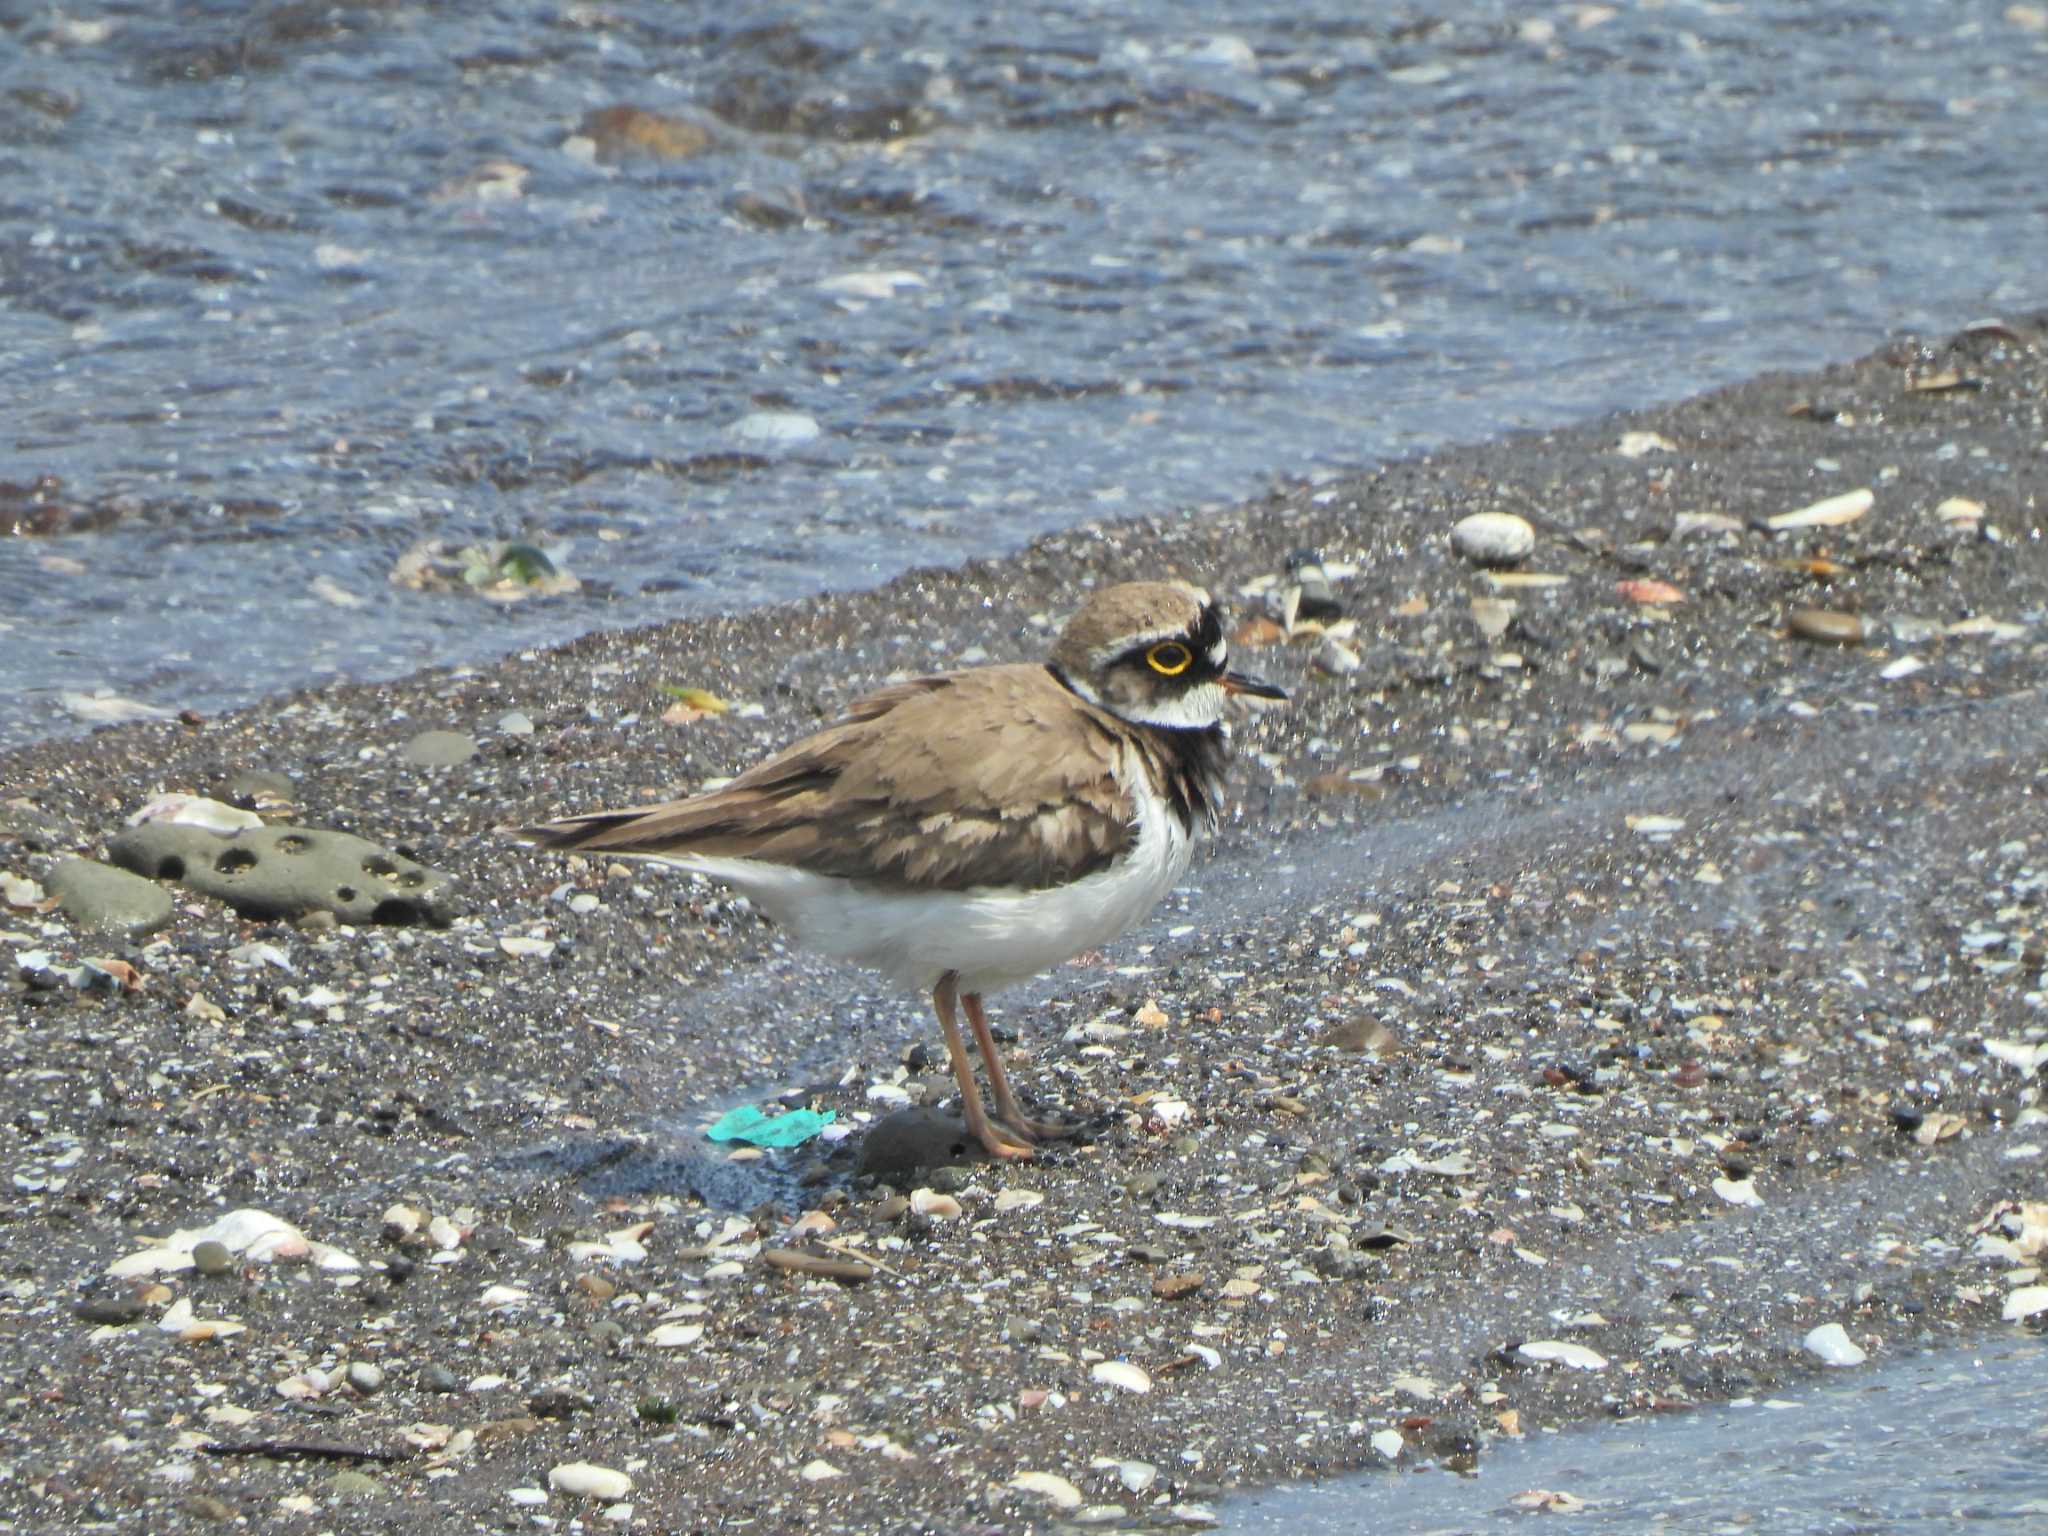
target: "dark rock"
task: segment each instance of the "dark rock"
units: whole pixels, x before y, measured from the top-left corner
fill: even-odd
[[[856,1172],[871,1176],[890,1176],[959,1163],[962,1159],[978,1157],[981,1150],[959,1116],[926,1107],[915,1107],[891,1113],[874,1124],[863,1138]]]

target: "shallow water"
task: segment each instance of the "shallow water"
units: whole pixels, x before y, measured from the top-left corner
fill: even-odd
[[[1662,1536],[1726,1536],[1757,1531],[1779,1536],[1848,1536],[1965,1530],[2024,1533],[2048,1532],[2048,1345],[2016,1335],[1989,1339],[1973,1350],[1945,1350],[1842,1373],[1769,1399],[1710,1407],[1695,1413],[1495,1444],[1470,1477],[1432,1471],[1410,1475],[1383,1472],[1309,1488],[1274,1490],[1223,1507],[1220,1529],[1238,1536],[1284,1531],[1296,1536],[1369,1530],[1416,1536],[1457,1536],[1522,1527],[1533,1516],[1509,1501],[1531,1490],[1562,1491],[1586,1502],[1577,1514],[1547,1516],[1574,1531],[1654,1532]]]
[[[0,542],[0,745],[76,727],[59,692],[103,688],[164,707],[214,709],[289,685],[484,658],[586,629],[781,599],[1001,550],[1075,520],[1225,504],[1284,476],[1328,474],[1436,444],[1671,398],[1720,381],[1862,352],[1899,325],[1938,329],[2044,301],[2039,253],[2048,243],[2048,37],[1987,4],[1712,3],[1554,9],[1499,1],[1364,9],[1327,0],[1270,4],[700,7],[665,4],[311,7],[133,3],[0,18],[0,481],[60,480],[28,514],[71,531]],[[560,550],[583,592],[506,606],[388,583],[399,555],[422,540],[530,539]],[[700,117],[718,141],[694,159],[596,164],[564,148],[588,110],[621,103]],[[524,196],[489,201],[463,184],[493,161],[525,169]]]

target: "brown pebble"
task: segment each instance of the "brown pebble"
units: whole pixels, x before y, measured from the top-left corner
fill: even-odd
[[[1794,608],[1788,615],[1788,627],[1794,636],[1818,642],[1845,645],[1860,645],[1866,638],[1866,628],[1860,616],[1837,611],[1813,608]]]
[[[1303,783],[1302,790],[1307,797],[1317,799],[1345,796],[1367,801],[1374,801],[1384,797],[1387,789],[1376,781],[1353,779],[1348,772],[1330,772],[1314,776]]]
[[[770,1267],[781,1271],[819,1276],[854,1284],[862,1283],[871,1278],[874,1272],[871,1266],[856,1261],[815,1255],[792,1249],[772,1248],[763,1251],[762,1258]]]
[[[879,1203],[874,1209],[873,1213],[876,1220],[884,1222],[892,1222],[898,1219],[909,1209],[910,1202],[907,1196],[895,1195]]]
[[[616,1284],[604,1276],[593,1273],[584,1273],[576,1277],[576,1285],[584,1294],[599,1302],[609,1301],[617,1292]]]
[[[1360,1015],[1345,1021],[1327,1026],[1320,1035],[1320,1043],[1330,1048],[1346,1052],[1382,1056],[1392,1052],[1399,1044],[1392,1031],[1381,1022],[1368,1016]]]
[[[581,120],[580,131],[597,144],[597,158],[603,163],[613,163],[636,155],[665,160],[685,159],[702,153],[712,145],[708,129],[696,123],[630,105],[620,105],[591,111]]]
[[[476,1440],[480,1444],[523,1438],[539,1431],[541,1427],[540,1420],[532,1416],[517,1416],[478,1424],[475,1429]]]
[[[1162,1299],[1173,1300],[1192,1295],[1202,1289],[1206,1283],[1207,1275],[1199,1271],[1179,1271],[1160,1276],[1153,1282],[1152,1289],[1154,1295]]]

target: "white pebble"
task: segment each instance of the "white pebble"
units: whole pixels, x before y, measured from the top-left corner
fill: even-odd
[[[1451,539],[1454,549],[1465,558],[1481,565],[1512,565],[1529,555],[1535,547],[1535,530],[1528,521],[1514,514],[1486,512],[1469,515],[1453,525]]]
[[[607,1500],[623,1498],[633,1487],[633,1479],[623,1471],[587,1462],[572,1462],[556,1465],[549,1473],[549,1486],[565,1493],[590,1496]]]
[[[1852,1341],[1840,1323],[1830,1323],[1814,1328],[1806,1334],[1803,1343],[1806,1350],[1830,1366],[1843,1367],[1859,1365],[1868,1359],[1867,1353]]]

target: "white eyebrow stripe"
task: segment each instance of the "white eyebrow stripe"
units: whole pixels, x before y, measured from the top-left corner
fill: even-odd
[[[1089,671],[1101,671],[1130,651],[1169,640],[1187,644],[1185,628],[1163,628],[1156,630],[1136,633],[1125,637],[1112,645],[1100,646],[1089,654]]]

